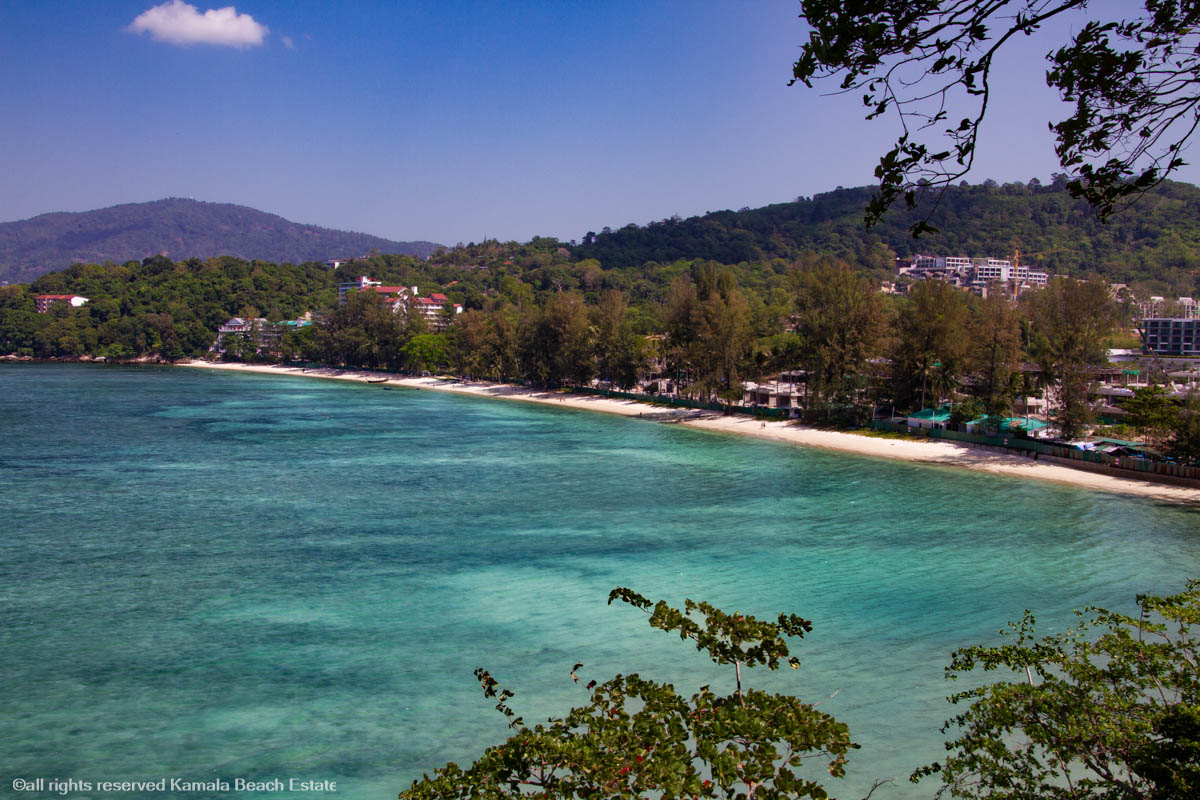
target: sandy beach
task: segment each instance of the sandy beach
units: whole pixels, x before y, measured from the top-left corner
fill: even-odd
[[[179,364],[187,367],[375,383],[418,389],[543,404],[623,415],[653,421],[674,423],[711,431],[756,437],[794,444],[862,455],[969,468],[1003,475],[1057,482],[1101,491],[1142,496],[1161,501],[1200,506],[1200,490],[1085,471],[984,447],[943,440],[914,440],[886,438],[820,429],[783,421],[764,421],[753,417],[656,406],[631,400],[529,389],[523,387],[478,381],[467,383],[431,377],[385,376],[377,373],[328,368],[306,370],[294,367],[192,361]]]

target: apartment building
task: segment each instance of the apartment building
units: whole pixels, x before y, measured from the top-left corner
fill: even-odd
[[[938,278],[960,287],[967,287],[981,291],[991,284],[1000,283],[1015,291],[1033,286],[1044,286],[1048,282],[1049,274],[1018,265],[1014,266],[1011,260],[987,257],[943,256],[917,255],[911,259],[909,266],[900,269],[900,273],[919,278]]]
[[[1143,318],[1139,329],[1142,339],[1143,352],[1157,355],[1200,356],[1200,318]]]

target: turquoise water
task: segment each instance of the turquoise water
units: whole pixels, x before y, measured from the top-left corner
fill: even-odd
[[[852,755],[847,780],[826,782],[837,797],[860,797],[875,778],[896,777],[875,798],[931,797],[935,784],[909,785],[908,772],[941,754],[940,724],[950,713],[942,669],[954,647],[993,640],[997,629],[1029,607],[1047,632],[1071,623],[1070,609],[1092,603],[1128,609],[1136,592],[1171,593],[1200,571],[1200,514],[1155,502],[954,470],[852,457],[600,414],[337,382],[165,368],[17,365],[0,367],[0,520],[0,796],[10,796],[13,778],[112,780],[312,779],[337,781],[337,798],[387,798],[448,759],[462,762],[505,735],[504,721],[481,696],[471,670],[482,665],[517,693],[514,704],[528,722],[564,710],[585,697],[566,675],[577,660],[589,679],[635,670],[691,690],[703,682],[727,687],[731,677],[675,638],[650,630],[639,612],[604,604],[615,583],[680,604],[686,596],[760,615],[794,611],[815,621],[814,632],[793,647],[802,669],[749,675],[749,683],[825,701],[822,708],[847,723],[863,748]],[[71,797],[159,797],[163,794],[82,792]]]

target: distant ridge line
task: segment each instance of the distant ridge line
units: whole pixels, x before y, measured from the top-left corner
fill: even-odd
[[[143,203],[125,203],[85,212],[52,211],[23,220],[0,223],[0,281],[19,282],[78,263],[127,262],[162,254],[174,260],[228,256],[276,262],[296,263],[357,258],[374,251],[426,258],[442,245],[427,241],[395,241],[367,234],[293,222],[277,215],[235,204],[172,197]]]

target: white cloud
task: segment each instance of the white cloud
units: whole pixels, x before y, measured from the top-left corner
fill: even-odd
[[[289,36],[285,35],[281,37],[282,44],[288,49],[294,49],[295,47],[293,39]]]
[[[153,39],[178,45],[205,44],[229,46],[242,48],[261,45],[269,29],[255,20],[248,14],[238,14],[233,6],[217,9],[210,9],[202,13],[194,6],[179,0],[172,0],[147,10],[136,17],[126,29],[137,34],[148,33]]]

